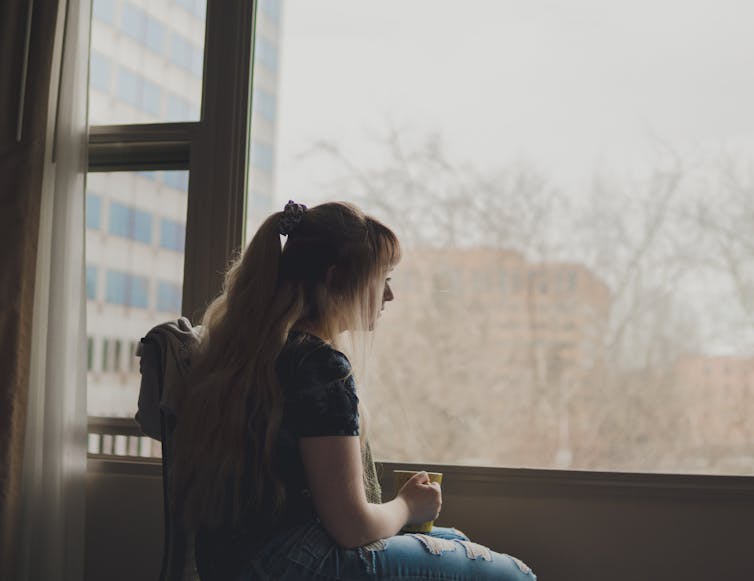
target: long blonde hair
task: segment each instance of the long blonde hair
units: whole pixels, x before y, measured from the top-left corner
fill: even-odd
[[[171,478],[175,508],[183,517],[185,526],[193,530],[200,525],[216,526],[228,521],[238,525],[243,515],[270,502],[279,512],[285,504],[284,489],[272,465],[282,413],[282,394],[274,365],[293,326],[313,323],[335,342],[345,329],[367,334],[373,327],[380,305],[385,273],[400,259],[400,245],[392,231],[351,204],[334,201],[308,209],[282,246],[279,229],[283,212],[274,213],[261,225],[244,253],[236,259],[226,274],[222,293],[208,306],[202,321],[202,338],[193,359],[186,400],[179,413]]]

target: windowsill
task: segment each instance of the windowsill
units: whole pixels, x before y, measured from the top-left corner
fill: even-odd
[[[718,498],[732,500],[754,500],[754,476],[740,476],[633,473],[466,466],[378,462],[377,471],[383,482],[385,496],[390,497],[394,494],[390,474],[393,469],[424,470],[443,472],[443,491],[450,495],[535,497],[597,497],[689,500],[703,498]],[[162,466],[159,458],[132,458],[90,454],[88,458],[88,471],[93,473],[147,476],[161,478]]]

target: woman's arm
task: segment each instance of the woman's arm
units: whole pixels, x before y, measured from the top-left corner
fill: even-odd
[[[426,473],[420,473],[407,482],[392,501],[382,504],[371,504],[367,502],[363,481],[360,441],[358,436],[322,436],[300,438],[300,447],[302,458],[316,510],[325,528],[339,545],[345,548],[355,548],[376,540],[394,535],[408,522],[421,522],[434,519],[441,507],[441,494],[439,485],[430,482]]]

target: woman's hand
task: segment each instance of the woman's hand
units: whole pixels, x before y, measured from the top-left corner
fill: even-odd
[[[419,472],[410,478],[399,491],[397,496],[403,499],[408,507],[409,513],[408,524],[416,524],[436,519],[440,512],[442,501],[442,496],[440,484],[431,482],[427,472]]]

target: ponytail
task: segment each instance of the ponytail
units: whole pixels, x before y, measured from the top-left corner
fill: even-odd
[[[215,526],[230,516],[236,525],[244,513],[272,500],[274,506],[281,508],[284,503],[284,490],[272,468],[272,457],[282,414],[282,400],[275,368],[275,363],[291,325],[300,315],[302,302],[289,287],[281,292],[278,286],[281,252],[281,244],[277,226],[281,212],[269,217],[259,228],[243,255],[236,258],[226,274],[222,293],[208,307],[202,320],[204,332],[197,351],[193,356],[187,396],[176,431],[176,445],[172,476],[174,507],[183,517],[186,526],[193,530],[202,523]],[[248,478],[255,493],[250,495],[244,488],[243,478]]]

